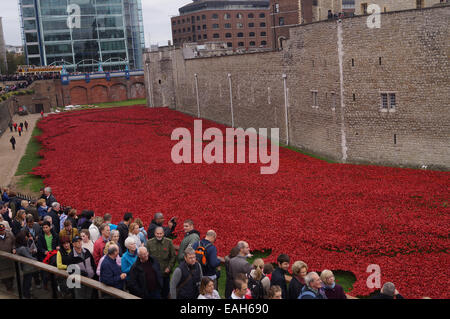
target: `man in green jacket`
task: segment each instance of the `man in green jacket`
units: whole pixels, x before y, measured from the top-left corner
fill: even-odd
[[[200,233],[196,230],[194,228],[194,223],[192,220],[188,219],[184,221],[183,226],[185,234],[185,236],[180,244],[179,248],[178,249],[178,255],[177,259],[180,264],[184,261],[184,252],[186,248],[190,245],[192,247],[194,243],[200,241]]]
[[[158,261],[160,265],[161,272],[163,279],[162,299],[168,299],[170,280],[170,274],[175,265],[176,257],[175,249],[172,240],[164,237],[164,229],[161,227],[157,227],[155,230],[155,237],[147,241],[146,247],[150,255]]]

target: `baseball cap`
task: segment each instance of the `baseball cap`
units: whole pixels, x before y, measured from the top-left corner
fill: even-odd
[[[75,236],[72,240],[72,243],[74,243],[80,240],[81,240],[83,239],[79,236]]]

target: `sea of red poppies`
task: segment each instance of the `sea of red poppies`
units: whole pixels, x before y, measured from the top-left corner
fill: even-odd
[[[309,270],[318,271],[325,269],[351,271],[357,277],[351,295],[369,295],[374,289],[367,288],[367,267],[372,264],[380,265],[381,283],[393,281],[402,295],[408,298],[449,298],[450,274],[449,238],[450,220],[449,195],[450,173],[444,172],[344,164],[330,164],[284,148],[280,149],[280,165],[278,173],[273,175],[260,175],[260,164],[174,164],[171,159],[171,149],[178,141],[171,141],[171,132],[179,126],[193,130],[194,118],[166,108],[149,109],[142,106],[70,112],[46,117],[37,124],[43,132],[39,139],[42,143],[42,160],[34,173],[43,177],[45,185],[51,186],[57,200],[78,210],[91,209],[100,216],[108,212],[113,215],[113,222],[118,223],[126,210],[143,219],[146,229],[156,211],[164,212],[167,221],[171,216],[178,216],[176,245],[183,239],[182,221],[189,218],[194,220],[196,228],[203,234],[209,229],[216,230],[219,255],[225,256],[239,240],[247,240],[251,250],[272,249],[272,254],[265,260],[272,263],[280,253],[288,253],[292,262],[302,260],[308,264]],[[204,120],[202,128],[217,127],[224,131],[225,126]]]

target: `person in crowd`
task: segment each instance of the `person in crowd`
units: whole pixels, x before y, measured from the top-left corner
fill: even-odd
[[[117,229],[118,230],[119,230],[120,235],[119,244],[123,252],[124,251],[126,250],[125,243],[126,238],[128,238],[129,230],[129,226],[132,222],[133,221],[133,217],[132,213],[128,212],[127,211],[124,215],[123,220],[118,224]]]
[[[40,220],[44,220],[43,219],[48,213],[49,208],[48,207],[46,204],[46,200],[41,198],[37,201],[38,213]]]
[[[29,202],[25,200],[22,200],[21,203],[22,208],[25,210],[26,214],[26,215],[31,214],[33,217],[35,222],[39,222],[39,215],[37,211],[36,204],[36,202],[34,201]]]
[[[269,292],[271,281],[266,277],[263,272],[264,262],[261,258],[258,258],[253,261],[253,268],[248,275],[248,287],[250,290],[252,295],[252,299],[263,299],[267,297]]]
[[[5,187],[6,188],[3,188],[2,192],[2,196],[1,201],[5,202],[3,203],[7,203],[9,202],[9,198],[8,191],[9,193],[9,188]]]
[[[230,265],[230,260],[238,255],[240,250],[237,246],[234,246],[230,251],[229,255],[225,257],[225,263],[226,277],[225,298],[229,299],[232,293],[233,289],[233,280]]]
[[[80,219],[79,217],[77,228],[80,229],[89,229],[93,221],[94,216],[94,212],[91,210],[83,210],[80,215]]]
[[[110,234],[110,230],[109,226],[105,223],[103,223],[100,227],[101,237],[100,237],[95,241],[93,254],[95,263],[98,265],[101,257],[103,256],[103,251],[107,242],[109,241]]]
[[[298,299],[301,293],[303,287],[305,286],[305,282],[304,277],[306,276],[308,267],[307,266],[303,261],[295,261],[292,267],[293,276],[288,289],[288,294],[287,299]]]
[[[10,130],[11,134],[13,131],[13,126],[12,122],[9,122],[8,126]]]
[[[194,222],[190,219],[188,219],[184,221],[183,225],[183,229],[185,234],[183,239],[179,246],[174,248],[178,248],[178,254],[177,258],[179,263],[183,261],[184,259],[184,251],[189,245],[192,247],[194,243],[200,241],[200,233],[196,230],[194,228]]]
[[[9,200],[8,207],[10,212],[9,214],[9,218],[8,222],[12,223],[12,219],[14,218],[17,211],[21,209],[21,199],[18,198],[16,193],[14,191],[10,191],[9,194]]]
[[[16,141],[13,135],[12,137],[11,135],[10,142],[12,146],[12,149],[15,150]]]
[[[162,227],[157,227],[155,230],[155,237],[147,241],[146,247],[151,256],[157,260],[160,265],[163,284],[162,287],[161,296],[163,299],[167,299],[169,294],[170,286],[170,274],[175,265],[176,260],[176,256],[175,249],[173,243],[171,239],[165,238],[164,231]]]
[[[1,280],[6,287],[7,291],[11,292],[13,288],[14,272],[12,271],[14,268],[14,262],[8,259],[4,258],[0,258],[0,269],[2,273],[2,280]],[[2,224],[0,224],[0,251],[16,254],[15,245],[16,240],[14,235],[10,232],[6,232],[6,227]],[[7,276],[11,274],[11,277]]]
[[[187,247],[185,251],[184,260],[175,270],[172,276],[170,283],[170,295],[171,299],[197,299],[199,294],[199,287],[201,280],[203,276],[201,267],[199,263],[197,262],[195,250],[191,247]]]
[[[233,282],[233,289],[230,299],[246,299],[246,295],[248,287],[247,288],[247,283],[245,280],[241,279],[235,279]]]
[[[395,286],[392,282],[386,282],[382,287],[380,292],[372,296],[370,299],[404,299],[404,298],[397,290]]]
[[[104,259],[101,265],[100,274],[100,282],[113,287],[123,290],[124,283],[127,276],[125,273],[122,273],[121,268],[116,262],[116,258],[119,254],[119,249],[117,245],[111,244],[108,248],[107,254]],[[109,225],[105,224],[108,229],[109,231]]]
[[[26,212],[22,209],[20,209],[16,214],[12,223],[11,228],[12,231],[15,237],[19,232],[20,232],[25,225]]]
[[[41,228],[38,223],[34,221],[34,217],[30,214],[29,214],[27,215],[26,216],[26,222],[23,228],[22,227],[22,231],[28,231],[31,235],[34,241],[36,242],[38,236],[41,231]]]
[[[21,136],[22,130],[22,129],[19,125],[18,130],[19,136]]]
[[[221,299],[219,294],[217,290],[215,290],[214,282],[210,277],[204,276],[201,281],[199,292],[200,292],[198,299]]]
[[[38,250],[38,260],[43,261],[50,251],[59,250],[59,237],[51,227],[50,222],[44,220],[42,227],[42,232],[38,236],[37,246]]]
[[[176,227],[176,223],[177,217],[173,217],[169,220],[168,224],[168,228],[163,226],[164,220],[164,215],[160,212],[158,212],[154,214],[154,218],[151,222],[147,231],[149,238],[147,239],[150,239],[154,237],[154,232],[156,227],[163,227],[164,231],[164,235],[165,237],[169,237],[174,231]]]
[[[271,281],[273,270],[274,272],[274,268],[272,264],[270,263],[266,263],[264,266],[263,271],[267,278]]]
[[[73,238],[77,236],[79,236],[78,230],[77,228],[73,228],[72,223],[71,221],[66,219],[64,222],[63,227],[59,234],[60,240],[64,237],[68,237],[70,242]]]
[[[126,273],[128,275],[132,265],[136,262],[138,256],[137,255],[137,250],[136,243],[134,239],[130,237],[128,237],[125,241],[125,247],[127,248],[126,252],[122,255],[121,260],[121,265],[122,273]]]
[[[327,269],[326,269],[321,272],[320,278],[323,283],[323,288],[325,293],[327,297],[327,299],[347,299],[346,295],[343,288],[339,285],[335,283],[335,277],[332,271]]]
[[[195,243],[192,247],[194,250],[203,252],[205,259],[204,258],[205,263],[202,262],[202,268],[203,276],[208,276],[213,280],[215,285],[216,290],[218,286],[218,268],[220,266],[221,262],[225,262],[225,258],[217,256],[217,249],[214,244],[217,238],[217,233],[213,230],[208,230],[206,234],[205,238],[200,241]]]
[[[310,272],[306,275],[305,280],[305,285],[302,289],[302,291],[298,298],[299,299],[327,299],[327,298],[322,288],[322,282],[319,276],[316,272]]]
[[[8,222],[4,220],[3,216],[0,213],[0,224],[4,226],[5,226],[5,230],[8,232],[11,232],[11,228]]]
[[[90,238],[90,233],[88,229],[82,229],[80,233],[80,236],[82,240],[82,248],[89,250],[90,253],[93,254],[94,247],[94,243],[93,242]]]
[[[17,128],[18,126],[16,122],[13,123],[14,129],[14,131],[17,132]]]
[[[281,254],[277,257],[277,261],[278,267],[273,271],[271,281],[271,286],[277,285],[281,287],[282,291],[282,298],[285,299],[287,298],[287,284],[291,279],[291,275],[290,277],[288,271],[290,263],[290,259],[288,255],[285,254]]]
[[[28,131],[28,127],[29,125],[27,121],[25,120],[24,124],[26,131]]]
[[[45,222],[46,221],[50,223],[50,226],[53,231],[54,231],[53,222],[52,217],[48,215],[46,215],[45,217],[44,215],[43,222]]]
[[[68,216],[68,213],[71,208],[72,207],[65,207],[62,211],[62,208],[59,213],[60,213],[59,218],[60,216],[60,229],[61,231],[64,227],[64,223]],[[72,239],[73,238],[69,239],[72,240]]]
[[[99,229],[100,227],[104,222],[103,218],[99,216],[94,216],[93,221],[90,225],[88,229],[89,229],[90,235],[91,240],[95,243],[100,236],[100,231]]]
[[[57,202],[55,198],[52,193],[52,189],[49,187],[45,187],[44,190],[45,197],[46,199],[46,203],[48,207],[54,207],[51,205],[55,202]]]
[[[136,243],[138,248],[143,246],[144,245],[141,241],[138,234],[139,234],[139,227],[137,223],[134,222],[129,225],[129,233],[128,237],[130,237],[134,239]]]
[[[100,277],[101,265],[106,256],[108,252],[109,247],[112,245],[117,245],[117,244],[111,241],[108,241],[105,246],[102,257],[101,257],[97,266],[96,273],[98,277]],[[121,256],[118,254],[115,259],[116,264],[121,268]]]
[[[12,218],[12,211],[9,209],[8,204],[1,201],[0,204],[0,216],[2,216],[3,223],[9,232],[10,230],[11,232]]]
[[[77,215],[77,210],[72,208],[72,209],[69,210],[68,215],[66,220],[70,221],[72,225],[73,228],[77,228],[77,222],[78,224]]]
[[[71,240],[67,237],[63,237],[60,241],[60,245],[63,247],[57,251],[57,260],[56,265],[57,263],[57,268],[61,270],[66,270],[68,266],[70,263],[70,258],[69,256],[72,250],[71,244]]]
[[[30,259],[37,260],[30,251],[28,247],[28,239],[33,240],[32,235],[26,230],[22,230],[17,234],[15,243],[16,249],[16,254],[19,256],[25,257]],[[27,264],[21,263],[21,267],[23,275],[22,281],[22,285],[23,297],[30,300],[31,296],[30,288],[31,290],[32,280],[33,276],[37,269]]]
[[[112,230],[116,230],[117,229],[117,225],[113,224],[112,223],[112,215],[108,213],[107,213],[103,216],[103,220],[105,224],[106,222],[110,227],[111,232]]]
[[[116,229],[117,230],[112,230],[110,233],[110,241],[116,244],[119,248],[119,256],[121,257],[123,254],[123,252],[119,244],[118,244],[120,239],[120,234],[118,230]]]
[[[94,259],[92,255],[89,250],[82,247],[82,241],[81,237],[77,236],[72,239],[73,249],[70,254],[70,265],[77,265],[80,271],[80,275],[92,279],[97,279],[95,271],[95,264]],[[76,299],[87,299],[91,298],[93,291],[90,287],[83,285],[79,287],[74,288],[74,294]]]
[[[52,219],[52,224],[54,229],[57,234],[59,234],[60,230],[60,220],[59,216],[61,208],[61,205],[57,202],[56,201],[51,204],[51,209],[48,213],[49,217],[50,215]]]
[[[237,245],[237,246],[239,250],[239,254],[235,257],[230,260],[230,266],[232,278],[233,281],[235,279],[237,274],[240,273],[247,274],[252,270],[252,266],[247,260],[248,256],[250,256],[250,249],[248,243],[244,241],[239,241]]]
[[[280,286],[276,285],[275,285],[271,287],[270,288],[268,296],[268,299],[283,299],[282,296],[282,288]]]
[[[139,233],[138,235],[140,240],[144,245],[145,246],[147,242],[147,232],[146,232],[142,221],[140,218],[136,218],[134,221],[139,227]]]
[[[149,255],[146,247],[138,247],[138,258],[131,268],[127,278],[127,285],[131,293],[144,299],[161,299],[161,294],[163,283],[160,266],[156,258]]]

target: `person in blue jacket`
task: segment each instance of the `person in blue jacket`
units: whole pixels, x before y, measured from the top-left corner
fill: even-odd
[[[116,262],[116,258],[119,253],[119,249],[117,245],[110,245],[108,249],[107,255],[103,261],[101,265],[100,274],[100,282],[113,287],[123,290],[124,283],[127,276],[125,273],[122,273],[121,268]]]
[[[122,255],[121,260],[121,265],[122,273],[126,273],[128,275],[129,272],[132,266],[136,261],[138,256],[137,251],[136,243],[134,239],[130,237],[128,237],[125,241],[125,246],[128,250]]]

